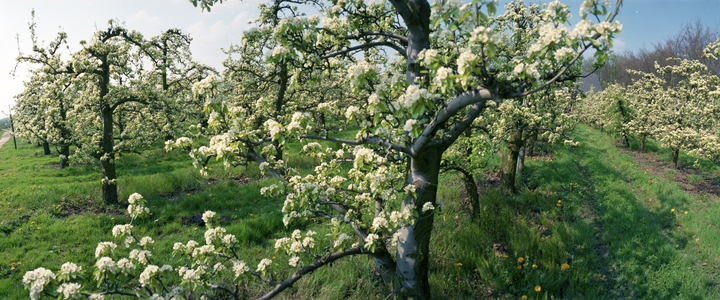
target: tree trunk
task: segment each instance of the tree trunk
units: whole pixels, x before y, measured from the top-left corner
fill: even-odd
[[[672,152],[672,161],[674,165],[674,169],[675,167],[677,170],[678,165],[679,153],[679,149],[673,149]]]
[[[61,146],[60,151],[61,156],[62,154],[61,161],[61,169],[63,169],[69,166],[68,160],[69,154],[69,146]]]
[[[430,202],[437,208],[436,200],[442,150],[434,147],[425,150],[410,160],[410,169],[405,183],[415,185],[416,198],[407,198],[402,202],[403,209],[410,204],[415,205],[415,210],[420,216],[413,225],[400,229],[400,238],[398,242],[397,265],[397,276],[401,290],[399,297],[403,299],[430,299],[429,270],[429,247],[434,218],[434,210],[422,212],[424,204]]]
[[[526,147],[522,146],[519,151],[517,158],[516,171],[517,182],[522,185],[523,179],[523,175]]]
[[[600,132],[602,133],[604,129],[604,125],[602,124],[600,124]]]
[[[102,178],[102,195],[103,199],[106,204],[117,204],[118,201],[115,163],[113,132],[113,112],[111,108],[105,107],[101,112],[103,124],[103,137],[101,147],[100,159]]]
[[[530,136],[526,143],[526,155],[530,157],[534,156],[534,149],[537,138],[537,133],[535,133]]]
[[[630,144],[628,136],[624,131],[623,133],[621,133],[623,140],[624,143],[628,149],[630,148]]]
[[[474,219],[478,216],[480,206],[479,203],[479,195],[472,172],[463,168],[459,167],[455,167],[451,169],[461,173],[463,177],[464,186],[466,190],[470,207],[472,211],[472,218]]]
[[[641,152],[645,152],[645,143],[647,135],[648,134],[641,134],[640,139],[640,148]]]
[[[48,142],[46,141],[45,140],[42,144],[44,152],[44,155],[50,155],[51,153],[50,147]]]
[[[507,194],[511,194],[515,192],[515,185],[517,162],[519,152],[522,145],[521,132],[517,131],[510,135],[506,142],[506,151],[501,156],[501,169],[502,171],[500,183],[500,187],[502,192]]]

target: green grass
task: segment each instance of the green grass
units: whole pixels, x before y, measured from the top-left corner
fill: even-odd
[[[617,150],[612,138],[584,126],[578,126],[572,136],[581,143],[578,147],[556,146],[550,150],[549,159],[528,159],[523,187],[512,197],[504,196],[492,187],[482,190],[481,207],[475,219],[460,204],[462,184],[457,174],[449,173],[442,176],[438,197],[446,203],[446,209],[436,217],[431,247],[431,285],[434,298],[475,299],[490,298],[513,299],[526,295],[533,299],[555,298],[572,299],[713,299],[719,292],[718,275],[720,204],[709,195],[690,195],[679,185],[667,180],[678,172],[666,172],[664,177],[654,176],[639,169],[630,158]],[[129,219],[122,210],[99,203],[100,172],[91,166],[76,166],[62,170],[50,168],[59,162],[56,156],[43,156],[41,148],[20,141],[18,150],[5,146],[0,149],[0,282],[0,293],[10,299],[28,298],[20,280],[25,272],[41,266],[55,270],[65,261],[73,261],[90,270],[95,261],[94,250],[98,242],[113,240],[110,231],[114,225],[126,223]],[[229,220],[220,224],[237,237],[242,245],[243,256],[252,265],[270,254],[275,238],[285,236],[296,228],[316,230],[322,238],[329,230],[313,221],[290,228],[283,227],[279,211],[283,200],[261,196],[258,189],[273,183],[275,179],[259,178],[255,166],[226,170],[213,163],[209,178],[201,177],[182,150],[165,153],[159,145],[141,155],[127,154],[118,162],[119,188],[122,201],[136,191],[147,199],[153,215],[134,224],[136,235],[154,237],[153,261],[177,261],[169,253],[174,241],[203,240],[203,228],[182,224],[181,218],[211,209]],[[343,259],[306,277],[278,298],[285,299],[354,299],[385,298],[391,291],[373,277],[374,263],[366,256]],[[318,161],[301,155],[292,155],[286,160],[303,174],[308,172]],[[698,175],[688,176],[689,182],[699,182],[720,174],[716,166],[700,163]],[[257,281],[247,280],[244,297],[256,297],[269,289]],[[664,155],[664,164],[671,158],[649,140],[648,149]],[[476,175],[497,169],[498,160],[492,160],[486,170],[476,170]],[[288,145],[289,152],[295,152],[302,145]],[[236,179],[250,177],[249,183],[238,184]],[[284,265],[286,258],[279,257],[273,261]],[[289,271],[279,271],[277,278],[287,276]],[[682,155],[681,163],[692,160]],[[571,267],[561,271],[564,262]],[[31,218],[18,221],[25,214]]]

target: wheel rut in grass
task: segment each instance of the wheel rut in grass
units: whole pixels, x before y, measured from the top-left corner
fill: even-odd
[[[586,197],[586,204],[581,208],[582,217],[589,221],[589,222],[595,229],[594,235],[595,247],[592,249],[599,261],[599,265],[597,270],[598,274],[593,280],[595,281],[609,290],[615,285],[610,281],[614,278],[611,271],[607,266],[610,265],[610,256],[609,247],[605,242],[605,224],[598,218],[597,213],[599,209],[598,200],[592,193],[588,193]],[[581,174],[586,186],[590,187],[591,191],[596,186],[588,172],[587,167],[580,162],[579,161],[577,167]]]

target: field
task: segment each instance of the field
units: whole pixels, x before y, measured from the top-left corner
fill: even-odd
[[[487,298],[516,299],[526,294],[532,299],[554,298],[573,299],[711,299],[720,293],[720,236],[717,229],[720,222],[720,169],[708,163],[693,167],[694,160],[681,154],[679,170],[671,169],[669,153],[648,141],[648,155],[616,144],[616,139],[580,124],[571,134],[580,146],[556,146],[527,158],[526,179],[517,195],[508,198],[497,191],[497,161],[491,161],[485,169],[475,170],[482,208],[474,218],[467,208],[463,184],[457,173],[442,174],[439,196],[448,206],[436,219],[431,246],[431,283],[434,298],[477,299]],[[96,258],[92,255],[98,242],[114,240],[110,232],[113,226],[130,220],[123,207],[106,206],[100,201],[99,172],[92,166],[73,166],[60,171],[57,156],[42,156],[42,148],[20,141],[18,151],[6,144],[0,151],[0,295],[11,300],[28,297],[21,280],[25,272],[42,266],[56,271],[65,260],[83,266],[88,278]],[[283,200],[260,195],[259,189],[275,181],[258,175],[257,166],[225,169],[213,163],[208,177],[200,176],[185,152],[177,150],[167,153],[159,146],[141,155],[126,153],[118,163],[120,198],[124,201],[135,191],[147,198],[152,216],[135,224],[137,234],[155,237],[154,259],[172,262],[171,247],[176,241],[203,240],[203,228],[195,222],[204,210],[215,210],[228,233],[235,234],[243,246],[243,257],[252,264],[273,250],[274,239],[286,236],[296,228],[313,229],[322,237],[329,230],[312,222],[285,228],[280,211]],[[381,283],[370,258],[362,256],[343,260],[303,278],[289,291],[280,295],[280,299],[351,299],[384,298],[392,292]],[[256,297],[270,289],[257,281],[245,281],[244,297]],[[309,171],[316,162],[310,157],[290,156],[289,165]]]

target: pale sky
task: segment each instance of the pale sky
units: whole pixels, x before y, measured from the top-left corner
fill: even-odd
[[[30,11],[35,8],[38,40],[47,43],[55,38],[59,28],[67,32],[71,51],[79,50],[79,40],[89,40],[96,29],[107,29],[107,20],[115,18],[125,22],[128,29],[138,30],[148,38],[171,28],[179,28],[190,34],[193,39],[191,49],[195,60],[222,70],[222,61],[227,57],[219,50],[238,42],[241,32],[249,28],[248,22],[258,17],[257,5],[263,0],[225,0],[210,12],[202,12],[186,0],[29,0],[22,1],[10,0],[0,0],[0,118],[5,117],[9,106],[14,103],[13,96],[20,93],[23,88],[22,81],[28,77],[28,64],[19,65],[16,77],[8,74],[13,70],[18,52],[16,37],[19,33],[21,51],[28,54],[31,50],[30,36],[27,24],[30,20]],[[698,19],[713,27],[720,23],[720,0],[626,0],[618,19],[625,26],[613,50],[617,52],[640,49],[676,33],[682,24]],[[582,0],[560,0],[571,7],[573,25],[579,21],[577,10]],[[500,6],[508,1],[500,0]],[[498,13],[503,13],[500,7]]]

